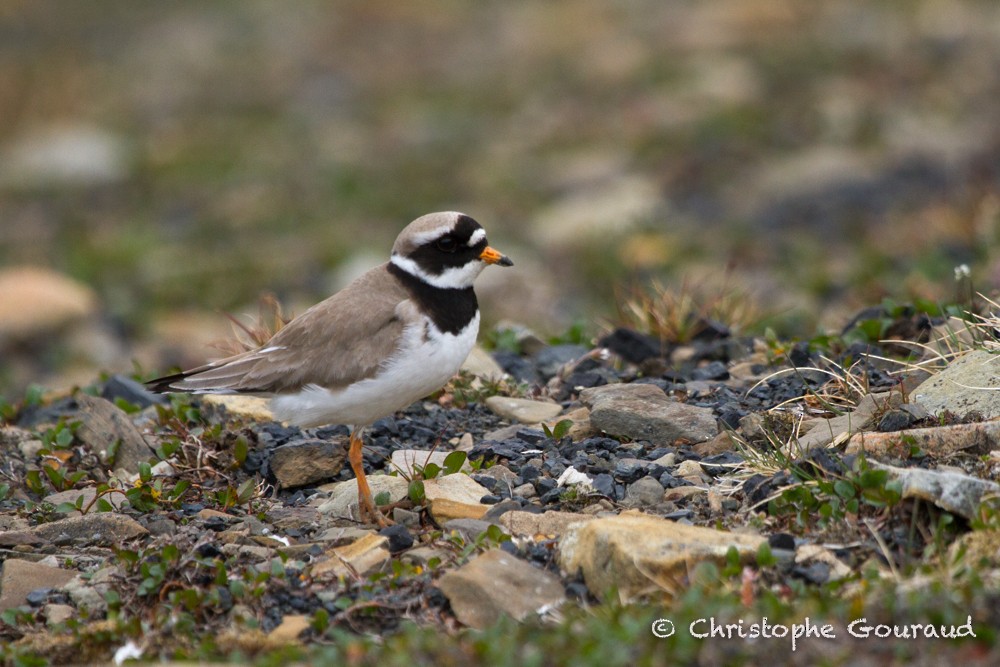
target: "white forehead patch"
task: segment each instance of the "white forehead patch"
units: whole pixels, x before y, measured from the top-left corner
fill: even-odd
[[[475,246],[483,240],[485,239],[486,234],[485,229],[479,228],[473,232],[467,244],[470,248]]]

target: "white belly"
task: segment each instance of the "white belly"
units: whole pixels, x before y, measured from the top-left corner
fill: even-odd
[[[414,326],[405,330],[398,350],[383,366],[377,375],[340,389],[332,390],[310,384],[297,393],[274,396],[271,401],[271,409],[277,419],[305,427],[333,424],[364,426],[405,407],[442,387],[459,369],[471,350],[477,338],[479,325],[479,313],[459,334],[440,333],[430,322],[426,327]]]

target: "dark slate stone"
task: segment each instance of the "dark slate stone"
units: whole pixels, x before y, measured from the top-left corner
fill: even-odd
[[[879,422],[877,429],[881,432],[893,432],[902,430],[912,425],[915,420],[912,414],[904,410],[892,410],[886,413]]]
[[[557,487],[557,483],[556,480],[549,477],[537,477],[533,483],[535,489],[538,495],[543,495],[548,492]]]
[[[792,575],[815,585],[820,585],[824,584],[828,581],[830,573],[830,565],[822,562],[814,562],[806,566],[798,566],[792,567],[791,572]]]
[[[694,515],[694,511],[689,509],[683,509],[667,513],[663,518],[674,521],[677,521],[685,519],[691,519]]]
[[[405,526],[398,524],[383,528],[379,531],[379,535],[386,537],[388,540],[388,548],[390,552],[394,554],[409,548],[413,545],[414,541],[413,537]]]
[[[502,502],[503,498],[499,495],[492,494],[488,494],[483,496],[480,500],[480,504],[491,505],[496,505]]]
[[[518,382],[525,382],[533,384],[542,381],[534,363],[518,354],[511,351],[495,351],[492,355],[494,359],[504,371],[514,377]]]
[[[639,364],[648,359],[654,358],[665,358],[669,351],[659,339],[630,329],[619,328],[598,341],[599,346],[607,348],[630,363]]]
[[[708,364],[694,369],[691,374],[692,379],[697,380],[724,380],[729,378],[729,373],[725,363],[719,361],[713,361]]]
[[[744,462],[743,457],[734,452],[724,452],[719,454],[710,456],[703,458],[700,462],[704,471],[712,477],[722,475],[733,473],[733,466]]]
[[[604,473],[596,476],[593,480],[592,487],[599,493],[613,499],[617,498],[615,491],[615,482],[611,475]]]
[[[542,430],[527,428],[522,428],[517,431],[515,437],[531,445],[537,445],[542,442],[548,440],[548,438]]]
[[[624,460],[619,460],[616,464],[612,474],[614,478],[628,484],[636,481],[640,478],[646,475],[648,463],[637,459],[626,459]]]
[[[526,464],[520,468],[520,477],[525,481],[530,481],[534,480],[540,476],[541,472],[539,468],[531,464]]]
[[[540,498],[541,504],[550,504],[558,501],[562,493],[562,489],[557,488],[543,494]]]
[[[776,533],[768,536],[768,544],[773,549],[780,549],[794,551],[796,547],[794,536],[786,533]]]

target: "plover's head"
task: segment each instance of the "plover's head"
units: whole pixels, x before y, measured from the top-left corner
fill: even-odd
[[[485,230],[472,218],[459,212],[439,212],[425,215],[413,221],[400,232],[394,244],[390,261],[399,268],[436,287],[461,289],[471,287],[475,279],[487,264],[497,264],[501,266],[512,266],[511,260],[488,245]]]

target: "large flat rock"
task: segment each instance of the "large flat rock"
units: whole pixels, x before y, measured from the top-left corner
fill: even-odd
[[[571,575],[581,571],[590,592],[600,597],[615,589],[623,601],[644,597],[670,598],[682,590],[693,567],[703,561],[723,562],[730,547],[735,547],[742,557],[748,560],[754,558],[764,537],[733,533],[683,524],[634,512],[626,512],[616,517],[602,518],[570,526],[560,541],[560,566]]]

